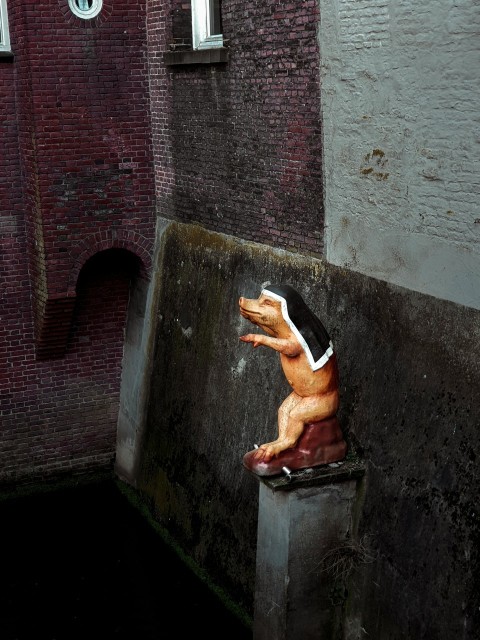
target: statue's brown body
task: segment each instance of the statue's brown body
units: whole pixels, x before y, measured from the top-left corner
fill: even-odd
[[[339,407],[339,383],[336,357],[334,353],[322,368],[313,371],[302,347],[282,315],[280,302],[262,293],[256,300],[240,297],[239,302],[241,315],[262,329],[266,334],[247,334],[240,337],[243,342],[251,343],[255,347],[262,345],[270,347],[279,352],[281,364],[287,380],[294,391],[283,402],[278,411],[278,439],[261,445],[254,454],[257,459],[267,462],[282,452],[295,446],[306,425],[334,417]]]

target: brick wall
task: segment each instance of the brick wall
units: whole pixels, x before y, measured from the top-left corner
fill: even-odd
[[[168,100],[160,94],[166,85],[153,90],[152,100],[170,111],[170,120],[155,122],[154,136],[157,158],[157,194],[163,214],[185,222],[196,221],[213,230],[276,246],[319,256],[323,250],[323,223],[318,43],[317,39],[318,7],[315,1],[280,4],[274,0],[259,3],[224,0],[222,4],[223,34],[230,54],[227,64],[167,67],[169,90]],[[166,29],[166,44],[176,43],[184,37],[191,20],[188,2],[175,2],[162,23]],[[161,178],[166,163],[174,171],[174,184],[167,190]],[[170,138],[170,149],[165,148],[165,136]],[[163,67],[157,62],[159,74]]]
[[[37,362],[33,357],[33,333],[27,319],[31,316],[28,302],[18,307],[16,317],[12,316],[7,333],[7,376],[2,382],[1,413],[2,435],[0,440],[1,476],[3,482],[39,479],[67,471],[78,472],[97,467],[110,468],[114,458],[123,337],[130,278],[136,271],[131,254],[124,255],[123,250],[115,250],[119,255],[100,254],[87,263],[80,276],[74,316],[65,357]]]
[[[3,124],[0,175],[0,246],[1,286],[0,361],[0,481],[17,481],[98,466],[111,466],[115,450],[120,372],[129,285],[147,274],[150,264],[155,225],[153,167],[150,143],[145,2],[104,0],[102,13],[92,21],[82,21],[71,14],[66,0],[30,3],[9,0],[9,25],[14,59],[0,59],[0,107]]]
[[[131,236],[152,241],[152,160],[149,154],[148,78],[146,53],[145,8],[141,2],[119,4],[106,0],[99,16],[91,21],[80,20],[71,13],[66,0],[57,3],[43,2],[29,4],[18,10],[21,20],[12,20],[12,33],[19,75],[20,98],[18,106],[21,125],[20,148],[24,163],[27,186],[27,232],[30,242],[37,334],[42,352],[51,333],[50,318],[58,316],[57,307],[62,304],[71,309],[72,286],[68,286],[73,261],[84,249],[85,239],[89,240],[93,251],[106,247],[97,245],[100,231],[102,243],[134,247]]]
[[[72,15],[65,0],[31,2],[9,1],[9,22],[14,59],[0,63],[1,108],[7,123],[0,179],[3,277],[4,281],[0,348],[2,480],[41,477],[61,470],[79,470],[89,465],[110,465],[114,453],[120,365],[128,289],[131,279],[149,272],[156,212],[167,218],[197,222],[213,230],[314,255],[322,254],[323,221],[318,88],[317,7],[313,1],[280,6],[272,0],[262,3],[223,2],[223,31],[231,55],[228,64],[166,67],[162,56],[176,37],[189,41],[190,2],[148,3],[106,0],[99,18],[86,22]],[[139,257],[126,273],[113,273],[100,283],[115,253],[96,265],[97,282],[90,271],[88,279],[81,270],[93,255],[113,248]],[[89,301],[85,312],[78,289],[80,274]],[[102,288],[117,297],[98,296]],[[96,330],[103,342],[91,341]]]

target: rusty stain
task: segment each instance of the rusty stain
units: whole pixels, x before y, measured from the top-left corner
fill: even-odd
[[[375,168],[383,169],[388,161],[385,157],[385,153],[380,149],[376,148],[364,156],[363,165],[371,165],[360,168],[360,173],[365,176],[369,176],[374,177],[378,180],[388,180],[389,172],[379,171]]]

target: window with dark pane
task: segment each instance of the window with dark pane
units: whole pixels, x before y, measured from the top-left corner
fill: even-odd
[[[212,35],[221,34],[222,32],[221,18],[220,5],[220,0],[209,0],[210,6],[210,34]]]

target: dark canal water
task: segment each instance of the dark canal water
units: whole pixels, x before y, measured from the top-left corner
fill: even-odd
[[[112,479],[66,489],[45,492],[39,495],[0,501],[0,640],[71,640],[97,638],[102,639],[155,640],[201,636],[216,640],[251,640],[252,633],[181,560],[122,493]]]

